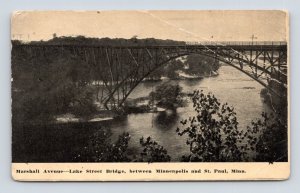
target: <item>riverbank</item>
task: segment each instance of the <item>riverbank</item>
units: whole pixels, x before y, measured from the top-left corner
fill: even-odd
[[[71,113],[68,113],[60,115],[55,116],[54,123],[66,123],[91,122],[99,122],[111,120],[119,116],[116,112],[111,111],[107,110],[102,110],[90,116],[86,117],[78,117]]]
[[[171,80],[200,80],[204,78],[215,77],[219,75],[218,71],[211,71],[208,75],[207,73],[195,74],[189,74],[181,70],[177,70],[179,71],[176,71],[176,75],[174,77],[170,78],[171,77],[162,76],[158,78],[152,78],[154,77],[148,78],[146,78],[141,81],[143,82],[151,82],[156,81]]]
[[[279,116],[280,116],[282,120],[287,120],[287,116],[288,108],[287,101],[285,100],[283,100],[278,96],[274,94],[270,91],[267,90],[269,89],[263,88],[260,93],[260,95],[262,99],[264,104],[265,104],[271,109],[273,113],[275,113]],[[286,97],[285,95],[284,97]]]
[[[114,119],[118,117],[123,116],[130,114],[141,113],[155,113],[159,112],[166,111],[166,108],[160,107],[150,104],[150,99],[148,93],[147,95],[135,98],[127,98],[122,109],[122,113],[109,110],[100,109],[95,113],[86,117],[75,116],[74,114],[70,113],[61,114],[54,117],[54,122],[57,123],[90,122],[100,122]],[[214,72],[209,75],[204,74],[202,75],[189,75],[183,72],[179,72],[180,75],[176,78],[170,79],[166,77],[162,77],[158,79],[146,79],[141,82],[144,83],[152,83],[156,85],[153,88],[162,83],[159,82],[168,81],[200,81],[206,77],[214,77],[218,76],[218,72]],[[191,93],[182,93],[185,98]],[[94,104],[97,104],[96,100]]]

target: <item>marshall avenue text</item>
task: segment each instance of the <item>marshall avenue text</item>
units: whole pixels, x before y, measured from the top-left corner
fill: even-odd
[[[17,174],[60,174],[64,173],[77,174],[85,173],[86,174],[103,174],[101,173],[110,174],[123,174],[127,173],[136,174],[144,173],[145,174],[149,173],[149,174],[153,173],[162,174],[188,174],[186,173],[195,174],[199,174],[203,173],[208,174],[222,174],[235,173],[239,174],[246,173],[246,171],[241,169],[195,169],[191,170],[183,169],[157,169],[153,170],[149,169],[130,169],[126,170],[114,169],[84,169],[86,170],[78,169],[59,170],[51,169],[17,169],[15,170]]]

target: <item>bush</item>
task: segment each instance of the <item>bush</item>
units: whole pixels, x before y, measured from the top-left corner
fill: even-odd
[[[74,161],[87,162],[126,162],[130,161],[130,158],[128,158],[127,153],[128,143],[130,139],[130,137],[129,133],[124,133],[120,135],[118,139],[115,143],[111,143],[110,139],[111,133],[106,130],[100,130],[100,131],[91,136],[90,140],[87,146],[85,147],[78,153],[74,156]]]
[[[140,143],[143,148],[142,152],[139,154],[133,155],[136,159],[131,158],[128,154],[128,145],[130,138],[129,133],[124,133],[118,137],[118,139],[115,143],[111,143],[110,139],[111,133],[107,130],[100,130],[90,137],[89,143],[73,157],[73,161],[88,162],[128,162],[132,161],[145,162],[169,162],[172,158],[167,154],[167,150],[154,141],[149,137],[145,141],[144,138],[140,138]]]
[[[193,106],[198,115],[181,121],[183,128],[177,128],[177,132],[179,136],[186,135],[188,137],[186,142],[190,149],[190,154],[182,157],[182,161],[211,162],[237,161],[241,161],[247,152],[241,150],[238,143],[241,143],[241,139],[244,133],[238,130],[238,123],[235,112],[233,107],[231,107],[226,103],[222,105],[215,96],[210,93],[206,95],[201,91],[195,91],[192,97]]]
[[[172,159],[171,158],[167,153],[167,150],[156,142],[151,139],[151,137],[147,137],[146,140],[142,137],[140,140],[140,144],[142,145],[143,149],[141,154],[140,162],[168,162]]]
[[[190,154],[182,157],[182,161],[212,162],[239,161],[261,161],[266,162],[287,161],[287,154],[288,150],[287,143],[287,125],[284,118],[281,118],[280,115],[275,116],[262,113],[262,118],[252,122],[250,126],[247,127],[246,132],[238,129],[238,123],[234,109],[226,104],[221,104],[213,94],[204,95],[202,91],[195,91],[192,97],[193,105],[197,115],[181,121],[183,128],[177,128],[177,132],[180,136],[184,135],[188,136],[186,143],[190,146]]]
[[[155,91],[150,93],[149,96],[152,103],[156,102],[156,105],[162,107],[170,109],[174,109],[179,106],[182,106],[183,104],[183,100],[182,87],[178,85],[179,84],[174,85],[167,83],[163,83],[155,88]]]
[[[84,70],[89,69],[84,62],[80,62],[70,55],[66,55],[65,57],[57,57],[57,50],[48,51],[43,54],[32,57],[28,50],[23,50],[23,52],[18,52],[13,54],[12,67],[12,75],[14,80],[12,83],[12,96],[13,100],[12,104],[13,118],[13,123],[25,124],[48,123],[54,120],[56,115],[70,112],[79,115],[85,115],[90,113],[95,110],[93,102],[92,93],[86,84],[90,81],[85,74],[89,74]],[[72,108],[69,104],[73,104]]]
[[[69,99],[70,104],[68,108],[72,114],[79,116],[89,116],[93,114],[98,111],[97,110],[96,107],[94,103],[93,91],[91,88],[85,87],[87,88],[82,88],[78,89],[76,93],[74,93],[74,97]]]
[[[288,161],[288,147],[287,124],[280,117],[272,115],[274,114],[269,115],[265,113],[262,113],[262,118],[256,121],[252,121],[251,126],[247,128],[247,132],[250,133],[247,140],[247,144],[254,145],[255,143],[255,148],[251,147],[251,151],[256,150],[256,155],[254,160],[257,161],[271,162]],[[249,147],[247,146],[247,147],[249,151]]]

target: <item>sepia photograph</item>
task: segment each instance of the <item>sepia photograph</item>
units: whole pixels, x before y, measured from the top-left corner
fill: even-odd
[[[188,166],[191,162],[208,164],[227,163],[262,163],[271,167],[278,163],[289,164],[289,65],[288,50],[289,44],[288,13],[284,11],[151,11],[142,10],[138,11],[17,11],[13,13],[11,21],[11,45],[12,141],[12,163],[90,163],[133,164],[177,164],[182,163],[181,167]],[[247,173],[247,170],[216,171],[212,169],[211,173]],[[31,175],[34,171],[18,169],[16,173]]]

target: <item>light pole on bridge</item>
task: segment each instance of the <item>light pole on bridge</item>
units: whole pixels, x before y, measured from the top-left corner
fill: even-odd
[[[253,44],[254,39],[258,39],[258,37],[256,37],[253,33],[251,37],[250,37],[252,41],[252,46]]]

